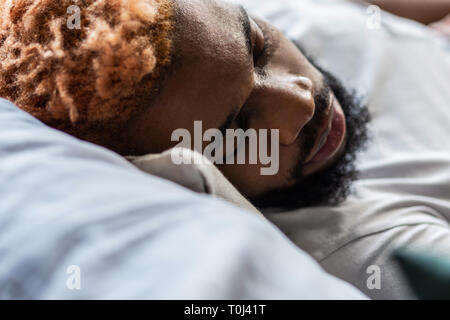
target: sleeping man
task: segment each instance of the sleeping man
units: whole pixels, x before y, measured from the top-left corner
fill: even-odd
[[[2,25],[12,25],[11,29],[3,28],[1,55],[9,58],[2,62],[0,96],[7,98],[51,126],[111,149],[123,155],[142,155],[162,152],[178,144],[171,141],[171,134],[179,128],[189,129],[194,136],[194,121],[201,120],[203,129],[279,129],[279,169],[276,175],[261,176],[259,164],[219,166],[223,173],[241,192],[260,206],[280,204],[284,207],[313,205],[340,201],[346,196],[349,184],[354,175],[352,164],[356,150],[365,136],[364,125],[367,120],[367,112],[345,89],[335,77],[314,67],[298,48],[267,22],[249,16],[243,8],[212,1],[159,1],[151,1],[158,10],[154,13],[148,1],[89,1],[81,11],[80,29],[68,29],[64,23],[68,18],[65,6],[56,1],[21,1],[23,8],[2,6],[9,16]],[[328,136],[334,140],[320,152]]]
[[[240,129],[276,133],[277,139],[267,138],[268,143],[277,143],[277,174],[261,175],[263,163],[225,164],[217,163],[217,167],[239,192],[261,210],[276,208],[290,213],[266,215],[278,225],[299,245],[320,261],[327,270],[353,283],[372,297],[410,297],[386,252],[386,242],[374,240],[355,248],[347,245],[401,225],[439,227],[439,235],[446,240],[444,248],[450,248],[450,233],[445,222],[419,204],[411,200],[406,204],[371,193],[364,200],[358,201],[359,194],[349,197],[351,182],[357,178],[355,162],[357,151],[366,144],[369,109],[333,75],[320,67],[309,58],[299,44],[292,42],[268,22],[251,16],[241,7],[213,0],[88,0],[84,1],[56,0],[0,0],[0,96],[10,100],[48,125],[82,139],[110,149],[124,156],[141,156],[161,153],[177,145],[172,136],[177,129],[185,129],[195,137],[196,123],[201,122],[203,130],[216,129],[220,132]],[[370,292],[366,286],[366,271],[368,261],[386,270],[384,291]],[[407,220],[398,213],[415,206],[416,219]],[[439,216],[450,213],[449,197],[442,201]],[[237,150],[227,148],[223,145],[225,157],[237,157]],[[380,212],[384,213],[375,226],[371,219]],[[422,245],[431,245],[434,240],[423,236]],[[252,150],[250,140],[246,140],[246,153]],[[425,233],[438,234],[430,227]],[[341,217],[339,209],[347,207]],[[379,199],[390,199],[384,205]],[[390,235],[393,244],[396,235]],[[286,226],[296,227],[289,231]]]

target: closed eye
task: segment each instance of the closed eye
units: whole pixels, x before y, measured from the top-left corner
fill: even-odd
[[[238,15],[240,23],[242,26],[242,31],[246,44],[249,53],[253,59],[253,64],[257,72],[261,73],[264,67],[268,62],[271,50],[271,43],[273,43],[272,39],[271,34],[265,26],[265,24],[259,21],[259,19],[254,18],[250,18],[247,12],[243,6],[238,6]]]
[[[266,36],[259,26],[257,26],[258,30],[254,32],[256,32],[256,38],[254,42],[253,53],[253,59],[255,67],[257,67],[262,58],[267,54],[267,49]]]

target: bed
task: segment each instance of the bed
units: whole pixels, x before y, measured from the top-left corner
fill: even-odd
[[[189,191],[176,184],[142,172],[120,156],[47,127],[4,99],[0,101],[0,299],[365,299],[364,295],[350,285],[326,273],[313,259],[296,247],[278,230],[262,217],[218,200]]]

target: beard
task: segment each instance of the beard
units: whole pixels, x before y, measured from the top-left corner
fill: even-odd
[[[313,123],[305,127],[304,137],[298,166],[292,172],[292,180],[296,182],[290,187],[273,190],[249,199],[260,211],[286,211],[308,207],[323,206],[336,206],[343,202],[351,192],[351,186],[358,176],[355,164],[358,152],[364,148],[368,139],[367,128],[370,117],[367,106],[357,97],[356,93],[346,89],[340,80],[329,72],[318,66],[312,59],[308,57],[309,61],[322,73],[328,86],[333,92],[340,104],[345,114],[347,130],[346,141],[342,155],[334,164],[323,170],[308,176],[303,176],[303,161],[313,147],[317,129]],[[324,99],[323,94],[319,92],[317,99]],[[296,44],[303,53],[305,52],[300,45]]]

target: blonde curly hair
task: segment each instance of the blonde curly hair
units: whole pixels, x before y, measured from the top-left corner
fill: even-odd
[[[157,91],[161,77],[171,63],[172,42],[171,37],[173,14],[171,0],[0,0],[0,96],[8,99],[48,125],[82,138],[93,137],[99,132],[113,131],[121,127],[148,104]],[[80,20],[79,28],[70,28],[68,22],[73,8],[79,8]]]

